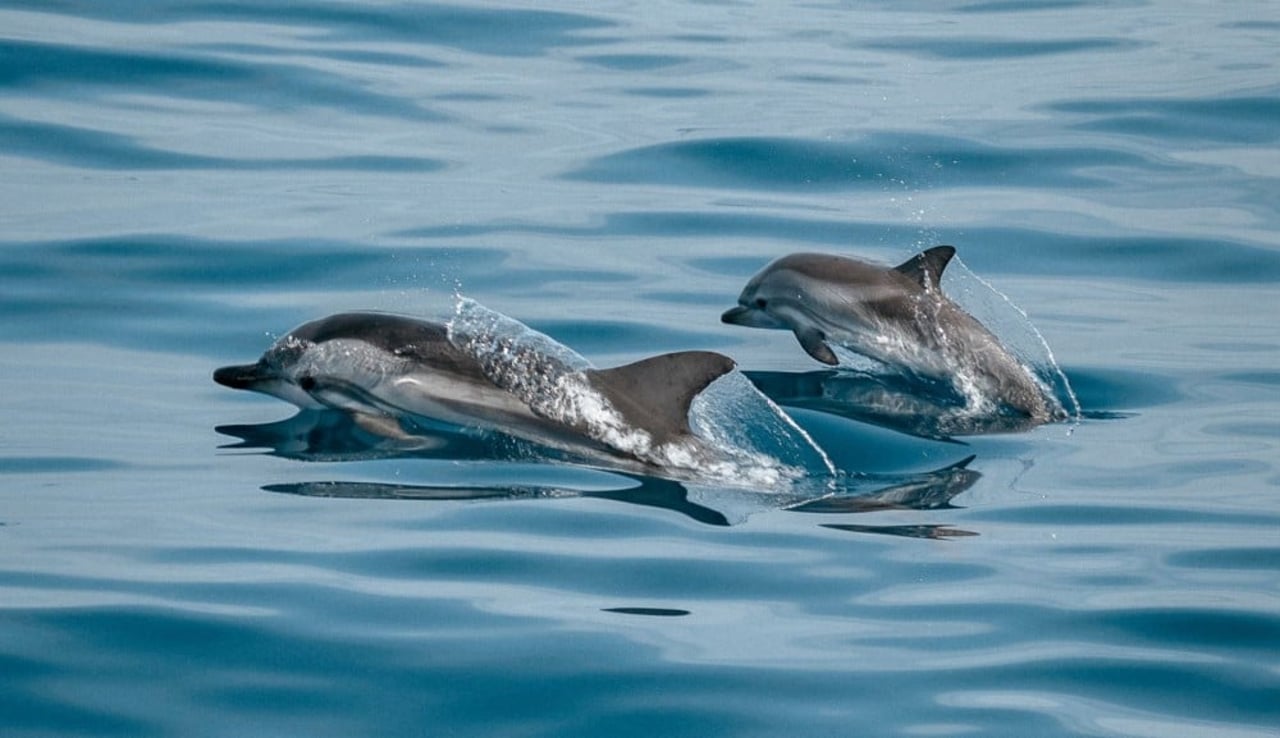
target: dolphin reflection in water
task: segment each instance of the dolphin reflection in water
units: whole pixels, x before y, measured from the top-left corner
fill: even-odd
[[[452,484],[413,484],[337,479],[272,484],[264,486],[265,491],[309,497],[412,501],[483,501],[590,498],[668,510],[710,526],[727,526],[743,521],[753,513],[781,509],[832,516],[893,510],[952,510],[952,499],[976,484],[982,474],[969,468],[973,455],[952,464],[931,471],[896,474],[860,475],[846,483],[840,494],[821,489],[791,494],[757,493],[740,489],[718,489],[647,474],[612,471],[603,479],[593,476],[589,485],[573,486],[530,483]],[[371,432],[351,415],[327,410],[303,410],[288,419],[263,424],[218,426],[218,433],[239,439],[225,448],[242,449],[261,448],[276,456],[297,460],[334,462],[375,459],[496,461],[523,462],[557,458],[553,450],[531,446],[526,441],[495,435],[477,435],[444,428],[416,428],[413,443]],[[889,525],[857,525],[833,523],[822,526],[843,531],[929,538],[949,538],[975,534],[946,524]]]

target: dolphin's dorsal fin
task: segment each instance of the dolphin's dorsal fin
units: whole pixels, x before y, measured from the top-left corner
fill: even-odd
[[[648,432],[660,444],[691,432],[688,423],[689,407],[694,398],[716,379],[734,369],[736,363],[727,356],[707,351],[688,351],[658,355],[630,364],[603,370],[587,370],[585,374],[593,387],[607,398],[631,426]]]
[[[923,251],[895,268],[895,270],[905,275],[925,289],[939,289],[942,273],[955,253],[955,247],[948,245],[939,245]]]

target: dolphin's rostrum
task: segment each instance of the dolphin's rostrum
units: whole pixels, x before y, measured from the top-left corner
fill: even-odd
[[[738,305],[722,314],[722,322],[750,327],[791,330],[808,355],[828,365],[840,364],[833,344],[922,378],[945,381],[974,402],[990,402],[1043,422],[1064,417],[1063,411],[1026,365],[1013,356],[987,328],[945,296],[940,285],[941,275],[956,252],[952,245],[929,248],[896,267],[885,267],[845,257],[826,254],[796,253],[780,257],[751,278],[739,296]]]

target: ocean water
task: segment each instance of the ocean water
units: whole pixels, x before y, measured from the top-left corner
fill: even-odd
[[[0,4],[0,728],[2,736],[959,736],[1275,736],[1280,729],[1280,63],[1275,2],[989,2],[488,4],[13,0]],[[781,396],[821,371],[788,334],[720,324],[749,275],[788,251],[828,251],[893,264],[934,243],[954,243],[965,267],[1028,314],[1079,396],[1081,419],[1017,432],[934,439],[842,414],[829,402],[793,402],[788,414],[866,493],[796,506],[763,488],[727,494],[661,478],[582,467],[466,435],[427,450],[388,449],[343,418],[215,386],[213,368],[253,360],[277,337],[303,321],[350,308],[448,316],[458,292],[546,334],[601,367],[686,348],[722,351]],[[970,279],[957,297],[1002,304]]]

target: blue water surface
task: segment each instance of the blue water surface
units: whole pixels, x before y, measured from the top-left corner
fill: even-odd
[[[9,736],[952,736],[1273,736],[1280,728],[1280,293],[1280,8],[1273,2],[1176,2],[550,3],[523,5],[278,1],[10,2],[0,3],[0,667],[0,735]],[[1028,313],[1072,381],[1083,418],[1019,433],[930,439],[808,406],[791,416],[881,503],[829,502],[785,510],[761,493],[728,499],[667,480],[554,463],[463,437],[437,452],[390,452],[345,419],[214,386],[213,367],[250,361],[301,321],[352,308],[447,316],[458,291],[559,340],[601,367],[680,349],[713,349],[773,378],[820,370],[788,334],[720,324],[748,276],[787,251],[828,251],[892,264],[938,242],[955,243],[963,263]]]

